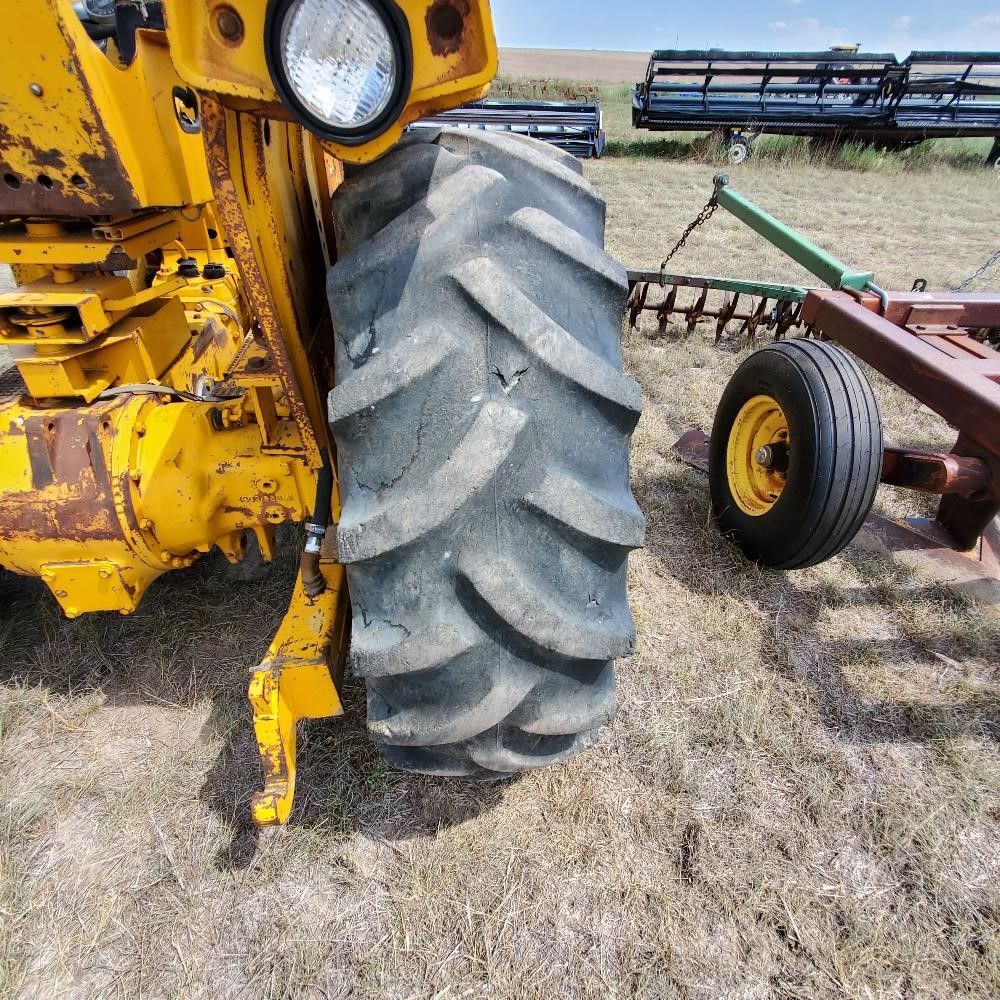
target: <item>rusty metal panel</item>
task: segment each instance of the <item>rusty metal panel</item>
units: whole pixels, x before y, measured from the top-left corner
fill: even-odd
[[[908,317],[913,298],[902,308],[892,295],[886,317],[880,316],[847,293],[834,291],[814,291],[809,293],[803,307],[803,319],[829,338],[841,344],[962,431],[990,454],[1000,456],[1000,387],[974,365],[949,356],[925,340],[896,325],[888,316]],[[1000,298],[990,295],[989,303],[981,301],[966,307],[963,316],[973,314],[981,319],[1000,315]],[[956,297],[962,305],[968,296]]]
[[[206,202],[211,195],[198,128],[183,126],[176,113],[174,92],[182,83],[173,69],[162,32],[139,32],[139,55],[129,67],[113,63],[88,36],[69,3],[62,0],[8,0],[4,5],[4,29],[0,37],[0,212],[7,215],[66,216],[122,215],[150,206],[176,206]]]
[[[322,398],[304,341],[326,307],[322,274],[310,274],[310,264],[322,264],[317,232],[307,232],[297,224],[299,212],[287,212],[280,219],[274,207],[284,202],[295,204],[299,198],[310,201],[304,159],[298,163],[299,170],[268,171],[268,156],[299,145],[294,140],[300,128],[284,123],[272,123],[227,109],[213,99],[207,97],[202,105],[210,169],[216,196],[216,209],[240,271],[242,282],[277,371],[311,467],[321,466],[320,448],[327,445],[327,428]]]

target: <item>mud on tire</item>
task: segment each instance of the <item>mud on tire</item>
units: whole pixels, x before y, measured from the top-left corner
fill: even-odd
[[[589,745],[616,710],[613,659],[631,654],[635,635],[625,593],[627,554],[644,540],[644,519],[629,490],[628,444],[640,411],[640,387],[621,372],[620,323],[627,287],[624,269],[603,252],[605,205],[571,159],[533,141],[453,129],[407,144],[348,179],[334,200],[339,260],[327,280],[335,334],[336,387],[328,397],[343,503],[337,546],[347,569],[353,612],[351,668],[367,682],[369,730],[388,762],[407,770],[490,779],[561,760]]]

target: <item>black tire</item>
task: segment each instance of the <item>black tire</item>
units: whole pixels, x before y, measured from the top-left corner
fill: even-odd
[[[816,340],[796,339],[768,345],[748,356],[728,383],[716,414],[710,443],[709,472],[713,513],[721,530],[729,535],[748,558],[773,568],[794,569],[815,565],[837,554],[852,540],[870,511],[880,478],[883,454],[883,437],[877,404],[868,380],[853,358],[832,344]],[[759,394],[769,396],[779,404],[787,420],[790,441],[786,478],[777,500],[765,514],[746,514],[735,498],[727,465],[727,450],[733,426],[744,404]]]
[[[343,504],[337,544],[347,571],[353,614],[351,666],[368,684],[368,728],[386,760],[406,770],[492,779],[568,758],[590,744],[616,711],[613,659],[631,654],[635,634],[625,595],[627,554],[644,540],[644,519],[629,490],[628,443],[640,411],[640,387],[621,372],[620,322],[627,290],[626,271],[602,251],[605,205],[568,155],[529,139],[462,130],[445,130],[403,147],[352,176],[334,198],[334,218],[340,259],[329,275],[337,385],[328,398]]]

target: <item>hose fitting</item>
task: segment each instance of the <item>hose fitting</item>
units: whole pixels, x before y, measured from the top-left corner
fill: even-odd
[[[317,488],[312,517],[305,523],[306,539],[300,560],[300,577],[303,590],[307,597],[314,598],[323,593],[326,588],[326,580],[320,567],[320,558],[323,540],[326,534],[330,519],[333,482],[332,468],[327,450],[323,449],[322,454],[323,464],[317,474]]]

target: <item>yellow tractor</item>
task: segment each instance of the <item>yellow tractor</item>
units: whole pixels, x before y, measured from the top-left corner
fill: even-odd
[[[0,340],[13,358],[0,383],[0,565],[43,581],[66,615],[132,612],[150,583],[216,548],[238,564],[251,544],[270,560],[279,524],[305,522],[299,574],[285,619],[248,687],[265,780],[253,808],[258,824],[286,822],[294,791],[298,720],[338,715],[344,660],[368,685],[368,729],[391,765],[431,774],[494,779],[570,757],[590,743],[615,712],[614,658],[629,654],[635,637],[624,589],[628,551],[642,543],[645,522],[629,490],[628,441],[641,409],[638,385],[622,373],[619,335],[627,273],[603,251],[605,205],[572,157],[535,140],[485,131],[405,129],[410,122],[486,94],[498,59],[488,4],[472,0],[6,0],[0,44],[0,263],[12,266],[17,288],[0,294]]]

